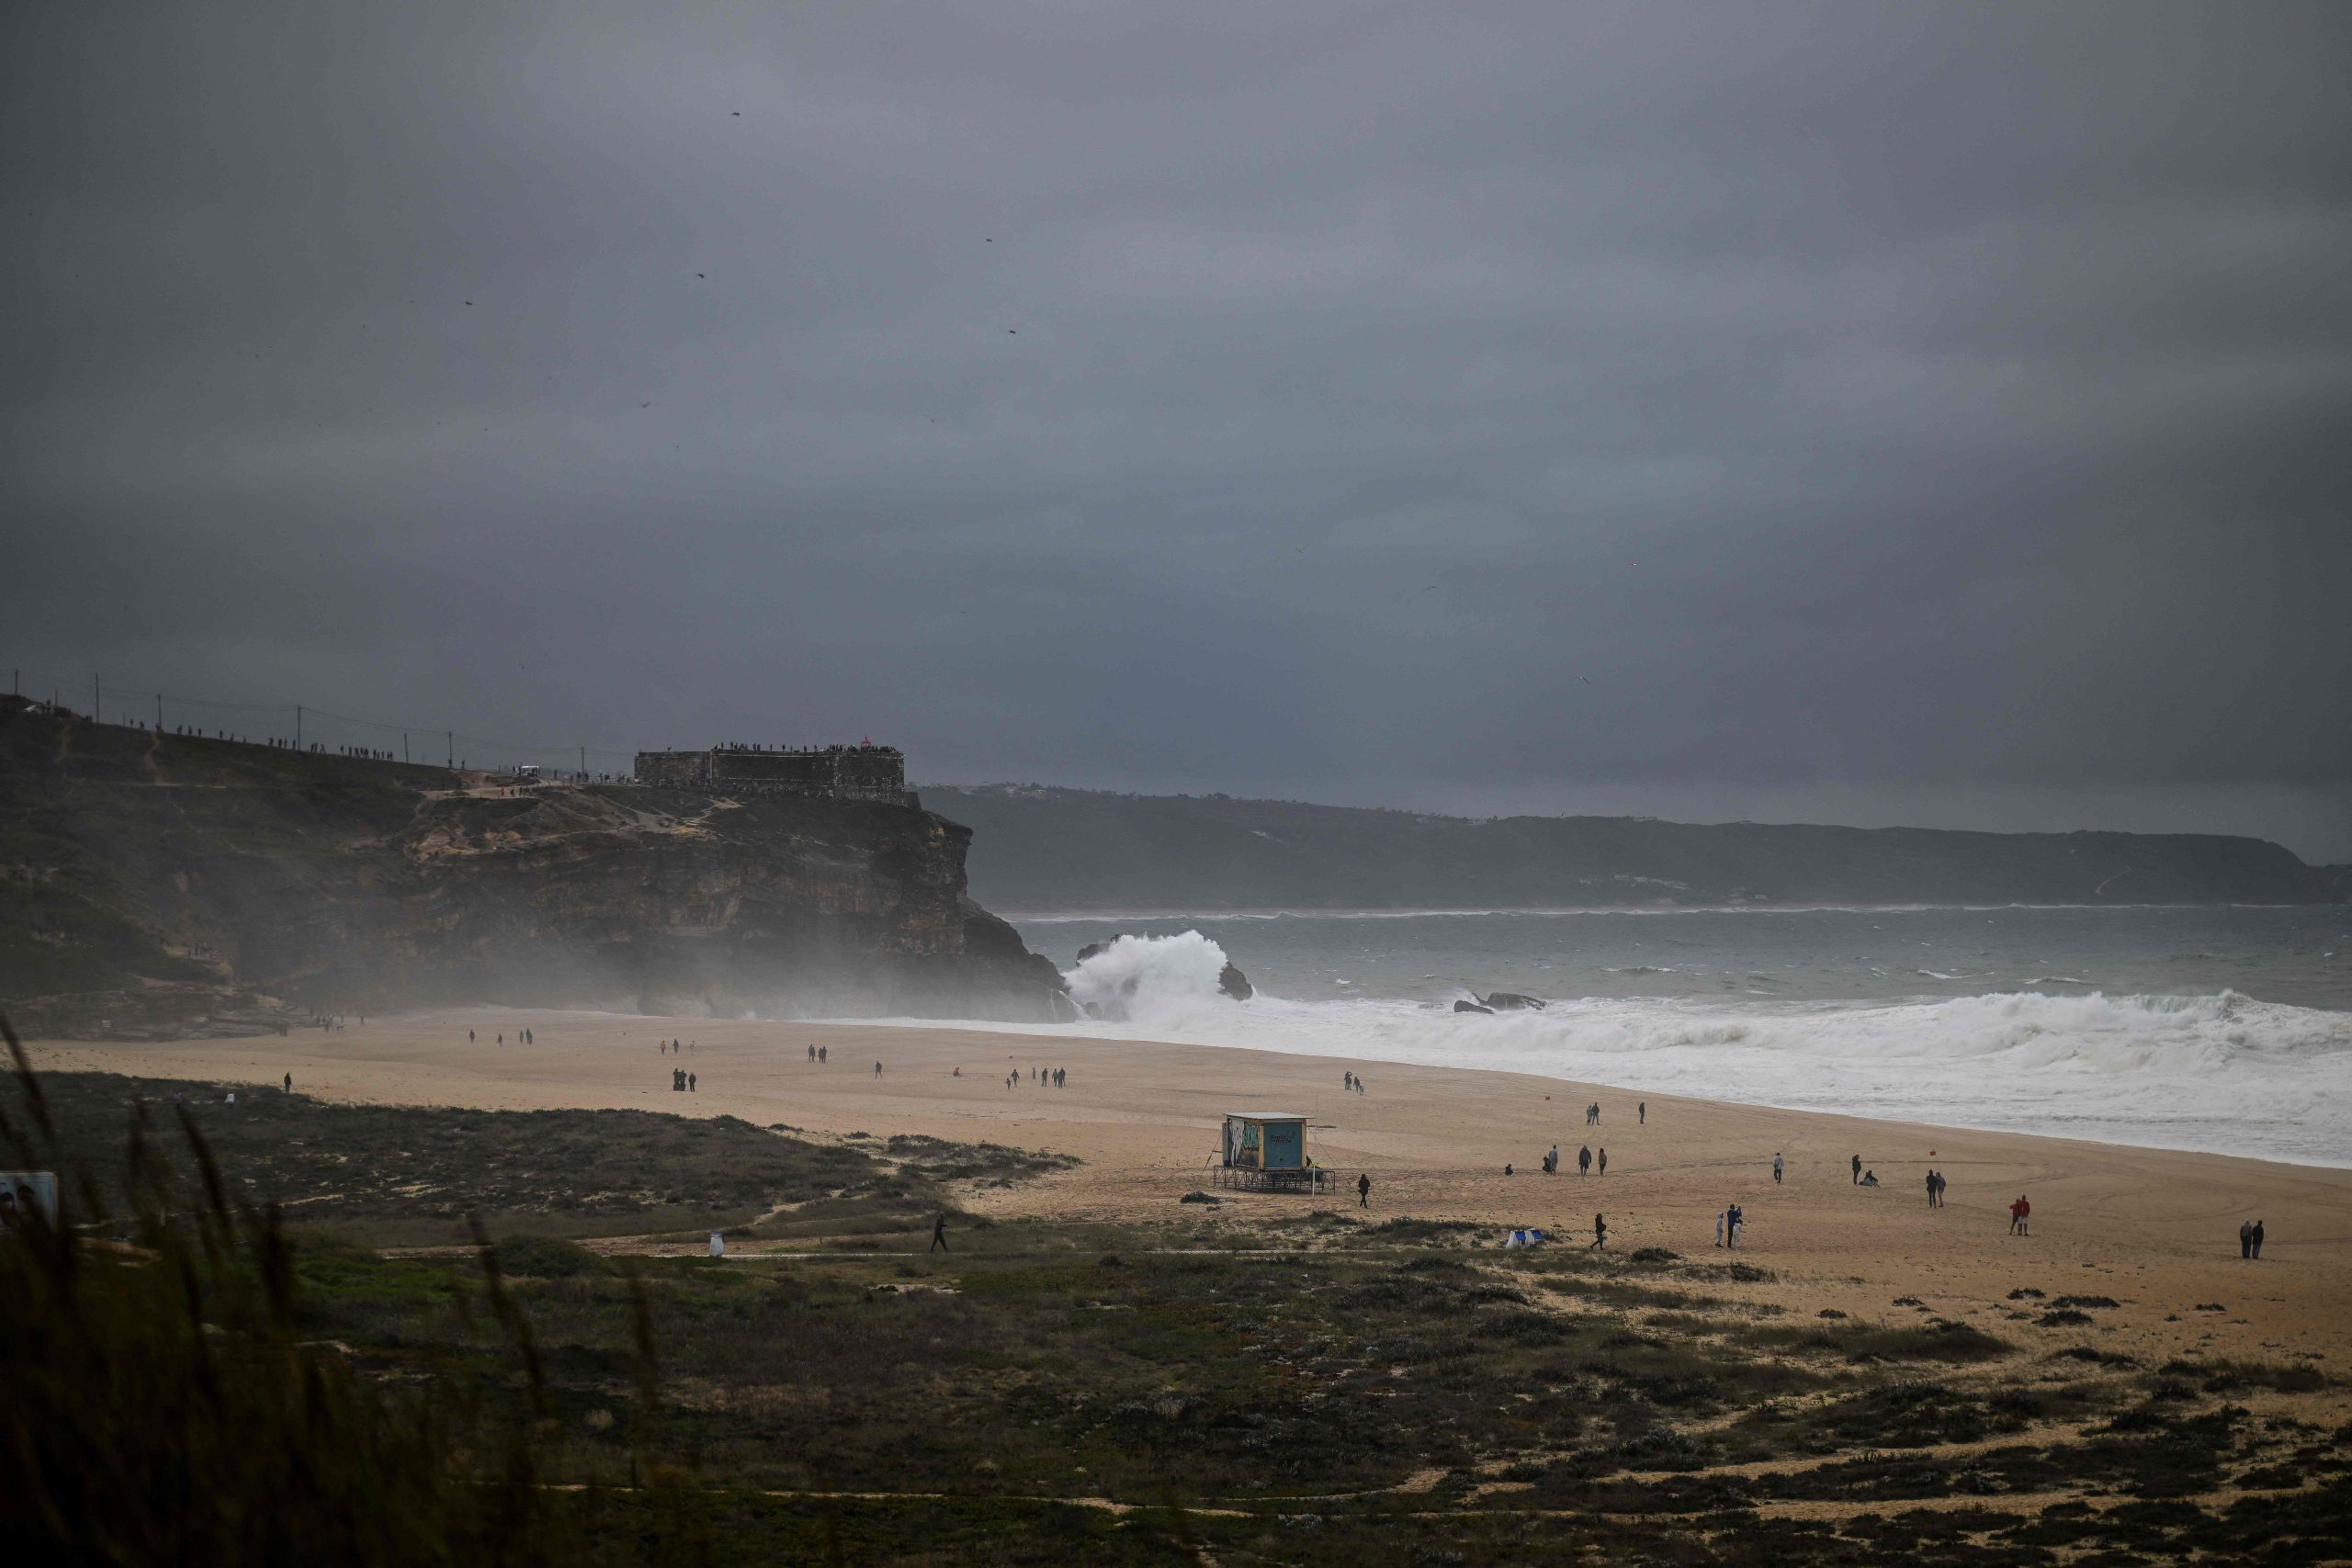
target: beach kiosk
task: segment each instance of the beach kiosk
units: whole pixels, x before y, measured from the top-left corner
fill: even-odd
[[[1328,1182],[1327,1173],[1314,1164],[1306,1150],[1305,1116],[1283,1111],[1229,1112],[1225,1119],[1221,1156],[1216,1179],[1220,1185],[1249,1190],[1317,1190]]]

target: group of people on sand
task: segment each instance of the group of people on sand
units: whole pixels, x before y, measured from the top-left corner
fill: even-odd
[[[697,1076],[694,1073],[683,1068],[673,1068],[673,1090],[682,1092],[696,1092]]]
[[[1066,1087],[1068,1069],[1033,1066],[1028,1071],[1027,1082],[1034,1086],[1057,1088]],[[1016,1067],[1008,1076],[1006,1081],[1009,1089],[1019,1087],[1023,1081],[1022,1070]]]
[[[1581,1145],[1577,1157],[1580,1176],[1596,1173],[1604,1177],[1608,1167],[1608,1156],[1605,1145],[1597,1152],[1589,1145]],[[1562,1157],[1558,1145],[1555,1144],[1542,1158],[1542,1168],[1547,1174],[1556,1174],[1560,1168]],[[1511,1173],[1507,1166],[1506,1174]]]
[[[694,1042],[681,1042],[673,1038],[658,1041],[658,1049],[662,1054],[681,1054],[693,1048]]]
[[[1747,1217],[1739,1203],[1727,1203],[1715,1216],[1715,1247],[1735,1249]],[[1607,1174],[1607,1149],[1583,1145],[1576,1153],[1579,1174]],[[1942,1172],[1930,1167],[1925,1180],[1930,1208],[1943,1208],[1949,1181]],[[1873,1170],[1867,1169],[1858,1152],[1849,1158],[1850,1181],[1858,1187],[1875,1188],[1881,1185]],[[2011,1207],[2011,1235],[2028,1235],[2030,1203],[2022,1194]],[[2258,1257],[2261,1235],[2259,1222],[2250,1222],[2240,1230],[2245,1257]],[[1546,1175],[1558,1173],[1564,1157],[1556,1143],[1541,1157],[1541,1168]],[[1786,1185],[1787,1162],[1782,1153],[1775,1150],[1770,1166],[1774,1185]],[[1594,1247],[1605,1246],[1606,1219],[1596,1213]],[[1600,1108],[1598,1101],[1584,1108],[1587,1125],[1599,1125]],[[1646,1126],[1646,1101],[1637,1103],[1637,1122]],[[1515,1174],[1515,1167],[1507,1163],[1504,1175]]]
[[[1346,1091],[1360,1095],[1365,1092],[1364,1081],[1361,1076],[1354,1074],[1351,1070],[1343,1072],[1343,1088]]]
[[[532,1030],[525,1029],[517,1032],[518,1043],[526,1044],[535,1043],[535,1039]],[[476,1030],[469,1028],[468,1033],[469,1043],[477,1043]],[[495,1044],[503,1047],[504,1037],[503,1031],[495,1036]]]
[[[823,1064],[828,1060],[829,1047],[810,1043],[807,1047],[808,1058],[812,1063]]]

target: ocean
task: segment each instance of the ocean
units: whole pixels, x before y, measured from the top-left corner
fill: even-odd
[[[1695,909],[1556,913],[1280,913],[1193,918],[1029,915],[1015,919],[1026,942],[1064,967],[1073,993],[1105,1015],[1056,1030],[1073,1037],[1159,1039],[1396,1062],[1500,1069],[1668,1094],[2352,1168],[2352,908],[2085,908]],[[1544,1010],[1459,1015],[1453,1001],[1497,989],[1544,998]],[[1216,976],[1229,958],[1258,988],[1246,1004],[1218,995]],[[1080,966],[1077,949],[1125,934],[1132,939]]]

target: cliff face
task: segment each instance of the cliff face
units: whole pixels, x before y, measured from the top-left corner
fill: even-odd
[[[1486,821],[1400,812],[1216,797],[1148,797],[1051,788],[944,786],[926,791],[980,833],[971,872],[978,896],[1009,908],[1200,911],[1231,908],[1513,908],[1748,903],[1970,904],[2322,903],[2344,899],[2346,885],[2273,843],[2240,837],[2092,832],[2030,834],[1749,824],[1690,825],[1641,818],[1517,818]]]
[[[964,893],[970,830],[922,809],[866,803],[769,798],[732,803],[677,791],[551,787],[513,795],[462,789],[448,773],[17,716],[0,720],[1,994],[22,1028],[41,1032],[113,1033],[268,1025],[259,997],[340,1013],[439,1004],[557,1005],[670,1013],[1051,1018],[1062,1005],[1054,967]]]

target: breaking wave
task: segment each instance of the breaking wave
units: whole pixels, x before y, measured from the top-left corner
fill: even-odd
[[[1167,937],[1122,935],[1062,975],[1070,996],[1092,1019],[1109,1021],[1138,1021],[1182,1018],[1202,1004],[1232,1003],[1219,993],[1217,982],[1227,958],[1220,945],[1194,931]]]
[[[1991,994],[1942,999],[1870,1003],[1600,998],[1555,1000],[1543,1013],[1453,1014],[1448,1004],[1362,998],[1302,1001],[1264,995],[1239,1004],[1217,993],[1224,950],[1195,931],[1170,937],[1124,937],[1067,974],[1072,995],[1100,1015],[1060,1029],[1073,1035],[1173,1041],[1391,1062],[1486,1068],[1680,1095],[1930,1122],[2352,1167],[2352,1015],[2255,1000],[2231,991],[2201,996]]]

